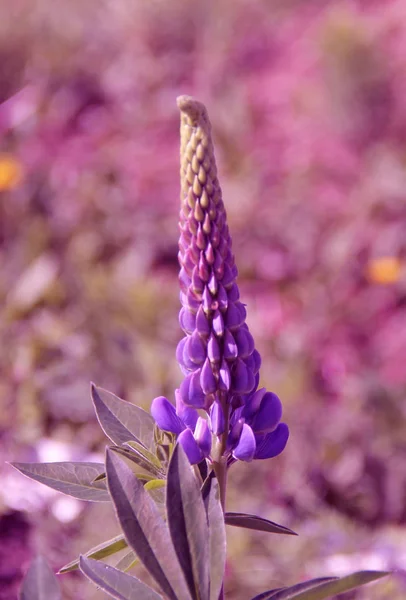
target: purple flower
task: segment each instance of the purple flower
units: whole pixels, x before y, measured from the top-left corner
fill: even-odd
[[[220,436],[227,435],[226,451],[235,459],[248,461],[254,458],[265,458],[278,455],[285,447],[288,437],[288,427],[280,422],[283,408],[276,394],[258,389],[261,360],[246,322],[246,310],[241,300],[236,280],[237,273],[221,190],[218,180],[211,135],[211,127],[205,107],[187,95],[178,99],[181,116],[181,200],[179,254],[180,272],[179,276],[181,309],[178,321],[185,335],[178,344],[176,356],[185,377],[177,392],[176,409],[164,398],[158,398],[153,401],[152,413],[160,427],[177,435],[192,463],[211,454],[211,435]],[[207,411],[209,421],[197,416],[197,410]],[[188,423],[183,415],[188,415]]]

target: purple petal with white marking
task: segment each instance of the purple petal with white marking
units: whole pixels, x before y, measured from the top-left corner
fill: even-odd
[[[209,340],[208,339],[207,351],[207,355],[211,363],[216,363],[220,362],[221,356],[220,347],[217,338],[213,335],[215,334],[211,334]]]
[[[234,458],[238,460],[247,461],[251,461],[254,457],[256,449],[256,442],[254,434],[251,428],[248,424],[244,423],[241,433],[239,441],[237,445],[234,449],[232,453]]]
[[[233,336],[230,331],[226,329],[224,337],[224,358],[227,360],[231,360],[236,358],[238,354],[238,350],[236,342]]]
[[[206,359],[203,366],[201,370],[200,381],[201,386],[203,391],[206,395],[214,393],[217,389],[217,382],[215,377],[213,373],[212,367],[209,359]]]
[[[208,457],[210,455],[212,443],[212,436],[206,419],[199,417],[195,427],[194,436],[199,447],[204,457]]]

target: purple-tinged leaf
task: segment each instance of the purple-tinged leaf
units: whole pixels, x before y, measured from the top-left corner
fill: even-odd
[[[269,595],[262,595],[256,596],[253,600],[325,600],[334,596],[351,590],[365,584],[372,582],[389,574],[388,572],[370,571],[360,571],[345,577],[339,578],[323,578],[315,579],[287,588],[282,589],[278,591],[274,590],[269,592]]]
[[[280,534],[297,535],[294,531],[284,526],[275,523],[269,520],[254,515],[242,513],[227,512],[225,515],[225,524],[253,530]]]
[[[113,567],[92,559],[80,556],[80,568],[86,577],[101,589],[117,600],[162,600],[162,597],[151,588],[135,577],[127,574]]]
[[[332,581],[339,579],[338,577],[324,577],[322,578],[318,578],[297,584],[288,588],[288,587],[279,588],[266,591],[256,596],[251,600],[269,600],[273,599],[279,595],[280,600],[284,597],[278,594],[285,593],[290,594],[305,591],[319,584]]]
[[[105,468],[103,464],[96,463],[64,462],[57,462],[53,463],[9,463],[24,475],[34,480],[44,484],[58,491],[81,500],[105,502],[111,500],[107,490],[105,481],[95,481],[96,478],[103,473]]]
[[[113,394],[92,384],[91,387],[91,393],[97,417],[101,427],[109,439],[113,442],[118,445],[132,440],[137,442],[149,449],[153,448],[155,422],[152,416],[142,409],[129,402],[124,401]]]
[[[209,596],[209,533],[206,512],[199,485],[191,467],[188,459],[181,445],[176,444],[168,469],[167,482],[167,496],[166,503],[168,524],[173,544],[192,596],[195,600],[207,600]]]
[[[223,511],[221,505],[219,488],[217,480],[214,476],[208,482],[208,487],[207,494],[204,501],[207,515],[209,530],[209,553],[210,575],[210,600],[218,600],[223,583],[226,560],[226,537]]]
[[[94,547],[85,553],[85,556],[88,557],[99,560],[112,555],[128,547],[128,545],[123,535],[119,535]],[[72,561],[61,568],[58,573],[61,574],[78,569],[79,567],[79,557],[76,560]]]
[[[56,577],[48,565],[46,561],[42,556],[38,556],[33,560],[23,581],[20,596],[20,600],[61,600],[61,593],[58,581]]]
[[[107,448],[106,455],[106,466],[108,486],[122,530],[129,545],[161,588],[164,594],[172,600],[190,600],[190,595],[187,588],[186,582],[176,556],[167,526],[160,515],[157,507],[129,467],[119,456]]]

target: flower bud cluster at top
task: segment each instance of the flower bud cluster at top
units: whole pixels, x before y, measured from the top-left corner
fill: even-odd
[[[211,134],[211,126],[204,105],[187,96],[178,98],[178,105],[181,111],[181,201],[179,250],[181,299],[180,325],[186,335],[178,344],[176,356],[185,377],[176,395],[176,409],[163,396],[154,400],[151,411],[159,426],[163,429],[177,434],[192,463],[210,455],[212,434],[219,436],[225,433],[227,437],[226,451],[236,459],[245,460],[274,456],[282,451],[288,439],[288,426],[279,423],[282,410],[278,396],[263,389],[257,391],[261,360],[247,325],[245,307],[240,301],[236,280],[237,274],[220,186],[218,181]],[[208,413],[209,421],[197,415],[198,408]]]

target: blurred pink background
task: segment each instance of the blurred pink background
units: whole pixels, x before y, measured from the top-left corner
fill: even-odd
[[[175,100],[179,94],[193,94],[207,105],[212,120],[220,177],[239,270],[242,300],[248,304],[248,322],[263,360],[262,384],[281,395],[292,436],[286,451],[275,460],[234,466],[230,474],[229,508],[259,514],[297,530],[299,538],[229,529],[228,599],[242,600],[270,588],[321,575],[343,575],[355,569],[396,569],[397,575],[344,598],[401,600],[406,595],[406,122],[406,3],[402,0],[209,0],[202,2],[151,0],[80,1],[14,0],[0,7],[0,440],[2,459],[22,461],[101,460],[106,441],[96,423],[89,395],[90,380],[146,408],[157,394],[172,396],[182,377],[175,361],[175,347],[182,334],[178,326],[177,244],[179,121]],[[41,551],[55,569],[115,533],[118,529],[110,506],[83,504],[32,482],[2,464],[0,498],[0,600],[12,600],[32,555]],[[104,596],[77,574],[60,577],[65,599],[96,600]]]

